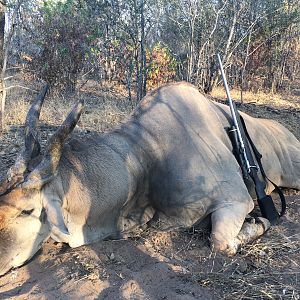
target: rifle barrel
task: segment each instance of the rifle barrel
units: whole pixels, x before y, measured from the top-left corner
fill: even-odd
[[[236,114],[237,113],[234,106],[233,101],[230,95],[229,89],[226,78],[221,59],[219,54],[217,54],[217,56],[221,72],[221,74],[223,82],[226,92],[230,109],[234,125],[236,127],[238,138],[240,145],[241,148],[243,152],[243,156],[244,156],[248,172],[249,174],[251,171],[251,167],[249,161],[247,157],[245,146],[241,133],[240,127],[237,119]]]

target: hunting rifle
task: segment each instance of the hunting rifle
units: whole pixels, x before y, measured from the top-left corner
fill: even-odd
[[[232,119],[232,124],[228,131],[228,134],[233,147],[233,153],[241,168],[244,181],[252,197],[256,197],[262,216],[270,221],[271,225],[278,222],[280,216],[284,214],[286,206],[284,196],[282,192],[278,186],[268,179],[263,169],[261,162],[262,157],[249,136],[244,120],[237,110],[235,104],[231,98],[220,55],[218,54],[217,56],[224,85],[226,92]],[[280,197],[282,204],[282,209],[280,215],[276,209],[272,198],[270,195],[266,195],[265,191],[266,185],[266,180],[269,180],[274,186]]]

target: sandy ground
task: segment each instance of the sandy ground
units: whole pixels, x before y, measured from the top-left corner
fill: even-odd
[[[209,233],[193,227],[189,232],[179,232],[163,233],[148,229],[136,233],[136,237],[127,240],[105,241],[74,249],[51,240],[47,241],[39,252],[26,265],[11,271],[0,278],[0,299],[144,299],[253,299],[300,299],[300,194],[287,190],[287,213],[280,224],[271,228],[262,238],[242,248],[236,256],[231,258],[211,253],[209,246]],[[257,108],[254,104],[245,108],[253,115],[266,115],[282,121],[299,137],[299,110],[293,109],[274,110],[267,107]],[[0,150],[1,156],[0,162],[2,172],[12,163],[18,148],[15,141],[20,137],[20,128],[12,128],[1,140]]]

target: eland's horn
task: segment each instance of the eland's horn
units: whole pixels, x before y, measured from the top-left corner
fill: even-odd
[[[42,105],[44,101],[48,88],[48,84],[46,84],[41,91],[30,108],[27,115],[25,123],[25,143],[24,156],[28,160],[29,160],[39,155],[41,149],[40,144],[38,140],[38,130],[37,132],[38,122]]]
[[[29,163],[31,159],[39,155],[40,151],[40,145],[38,139],[37,127],[40,113],[43,102],[48,89],[48,84],[46,84],[41,91],[36,97],[27,114],[25,123],[24,134],[24,148],[18,156],[13,166],[11,166],[7,173],[7,177],[1,182],[0,187],[0,194],[11,188],[24,180],[24,174],[26,171]]]
[[[75,127],[79,119],[83,109],[84,105],[84,101],[80,100],[73,108],[63,123],[55,133],[51,137],[48,141],[45,150],[42,161],[40,163],[28,176],[26,181],[22,186],[29,188],[35,188],[40,187],[51,179],[55,174],[62,154],[62,150],[65,142],[67,138],[72,131]]]

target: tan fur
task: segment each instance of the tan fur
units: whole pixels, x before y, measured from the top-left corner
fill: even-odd
[[[26,205],[26,203],[21,199],[24,199],[24,190],[20,189],[16,189],[14,190],[8,194],[1,197],[0,208],[0,230],[6,227],[9,223],[9,221],[15,218],[20,214],[22,210]]]

